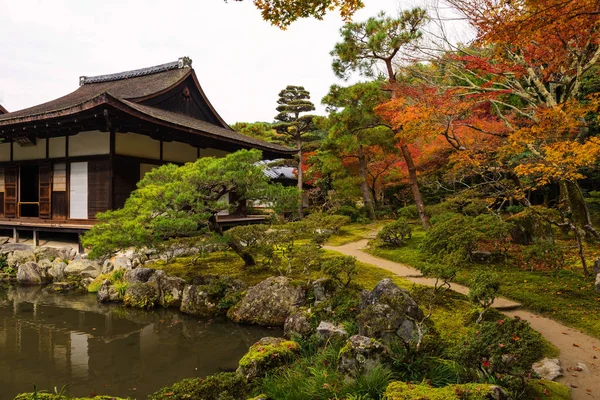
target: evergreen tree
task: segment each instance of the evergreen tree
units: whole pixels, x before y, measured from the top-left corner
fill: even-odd
[[[275,124],[271,127],[281,134],[286,135],[288,142],[296,147],[298,160],[298,188],[301,198],[298,207],[298,212],[299,218],[303,218],[303,205],[302,201],[303,179],[303,170],[304,166],[303,157],[303,145],[312,138],[311,133],[317,131],[313,122],[314,116],[304,114],[315,110],[315,106],[310,100],[310,93],[301,86],[292,86],[290,85],[280,92],[278,102],[279,106],[275,109],[279,112],[274,119],[279,122]]]

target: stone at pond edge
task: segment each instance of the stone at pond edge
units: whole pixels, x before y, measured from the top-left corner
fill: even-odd
[[[184,313],[200,317],[212,317],[217,315],[223,311],[218,308],[217,304],[211,301],[209,293],[200,286],[194,285],[188,285],[184,287],[180,311]]]
[[[322,278],[315,280],[312,284],[314,299],[315,304],[325,301],[331,298],[337,289],[338,287],[336,283],[332,279],[328,278]]]
[[[277,327],[283,327],[288,316],[305,303],[305,292],[303,288],[298,286],[293,285],[291,279],[284,277],[271,277],[248,289],[246,295],[240,303],[230,309],[227,316],[234,321],[240,323],[252,323],[264,326]]]
[[[9,253],[6,262],[9,267],[16,268],[25,263],[30,262],[37,262],[36,258],[32,250],[16,250],[11,253]]]
[[[158,288],[154,285],[147,283],[132,283],[127,288],[123,300],[124,305],[129,307],[146,309],[153,308],[156,304],[158,300]]]
[[[97,262],[91,261],[92,260],[79,259],[71,262],[67,265],[64,271],[65,275],[69,276],[74,275],[78,275],[85,279],[86,278],[90,278],[94,279],[100,275],[101,269]]]
[[[388,385],[384,395],[385,399],[392,400],[426,399],[455,400],[509,400],[510,396],[500,387],[495,385],[470,383],[466,384],[454,384],[439,388],[433,388],[425,384],[415,384],[403,382],[393,382]]]
[[[271,369],[281,365],[286,362],[290,361],[295,354],[299,351],[300,347],[298,343],[281,338],[268,337],[264,337],[254,344],[239,362],[239,366],[236,372],[248,381],[265,375]]]
[[[320,338],[325,339],[334,338],[338,338],[345,339],[348,335],[347,331],[343,327],[339,327],[332,323],[327,321],[321,321],[316,330]]]
[[[544,358],[540,361],[532,365],[533,371],[541,377],[548,380],[553,380],[562,375],[562,370],[559,359]]]
[[[65,270],[67,266],[64,262],[56,260],[55,260],[50,267],[47,272],[48,276],[54,281],[62,281],[64,280],[66,276],[65,274]]]
[[[291,337],[294,335],[298,335],[302,337],[310,336],[313,330],[309,322],[309,318],[310,316],[308,312],[304,310],[299,310],[289,315],[289,316],[286,320],[284,326],[284,337]]]
[[[42,282],[42,278],[38,266],[35,262],[30,261],[23,264],[19,265],[16,278],[18,283],[22,285],[40,285]]]
[[[102,303],[107,302],[122,302],[123,298],[122,294],[116,290],[115,286],[107,279],[103,281],[101,288],[97,291],[97,300]]]
[[[390,362],[392,353],[388,347],[375,339],[359,335],[355,335],[349,338],[345,346],[340,350],[338,368],[340,372],[351,375],[364,373],[370,371],[380,365],[384,365]]]
[[[136,283],[147,283],[157,270],[150,268],[141,268],[137,267],[139,268],[129,270],[125,273],[124,277],[125,281],[131,284]]]
[[[387,278],[380,281],[372,291],[364,290],[361,295],[360,306],[360,313],[357,318],[359,326],[359,334],[371,337],[380,338],[386,340],[392,339],[398,336],[409,343],[415,341],[417,337],[417,331],[415,321],[419,321],[424,317],[416,302],[410,296],[406,290],[400,288],[388,278]]]
[[[173,307],[178,309],[181,305],[185,284],[185,280],[177,277],[168,276],[164,271],[158,270],[151,277],[148,281],[148,283],[155,283],[159,291],[158,304],[165,308]]]

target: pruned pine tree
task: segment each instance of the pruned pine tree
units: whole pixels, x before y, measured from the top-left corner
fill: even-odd
[[[277,132],[286,136],[288,142],[296,147],[297,151],[298,163],[297,174],[298,182],[297,186],[300,193],[300,201],[298,205],[298,215],[301,220],[303,217],[303,205],[302,201],[303,179],[303,147],[306,142],[311,140],[313,132],[317,130],[313,122],[314,116],[307,113],[315,110],[315,106],[310,100],[310,94],[303,86],[295,86],[289,85],[279,93],[278,106],[276,109],[278,113],[275,118],[277,122],[272,126]]]

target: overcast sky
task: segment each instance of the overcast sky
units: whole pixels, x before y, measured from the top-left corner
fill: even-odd
[[[208,97],[222,117],[230,124],[240,121],[273,121],[278,92],[287,85],[301,85],[310,91],[319,113],[324,112],[320,102],[331,84],[343,83],[332,74],[330,51],[339,40],[340,18],[332,13],[321,22],[313,19],[297,21],[285,32],[265,22],[249,0],[239,3],[231,1],[227,4],[222,0],[143,0],[105,0],[98,2],[75,0],[0,0],[0,103],[11,112],[54,99],[77,89],[79,76],[107,74],[170,62],[182,56],[189,56],[200,82]],[[394,15],[402,8],[425,0],[365,0],[366,6],[354,20],[363,20],[383,10]]]

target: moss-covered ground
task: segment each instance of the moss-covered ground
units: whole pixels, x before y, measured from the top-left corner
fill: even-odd
[[[386,223],[383,221],[379,221],[375,223],[366,224],[354,223],[343,226],[340,230],[338,234],[331,236],[327,242],[328,245],[334,246],[338,246],[357,241],[367,237],[373,232],[377,230],[381,226]]]
[[[566,267],[560,271],[549,270],[545,271],[524,269],[507,262],[499,264],[483,265],[472,264],[461,267],[456,278],[457,282],[468,286],[474,274],[480,270],[492,270],[500,276],[501,284],[500,294],[520,302],[527,309],[557,320],[567,325],[581,330],[595,337],[600,337],[600,313],[590,311],[600,308],[600,294],[595,292],[592,280],[584,277],[572,253],[574,249],[569,250]],[[367,250],[370,254],[421,269],[425,268],[429,262],[426,255],[419,248],[425,237],[425,233],[422,229],[416,228],[405,246],[398,248],[392,248],[372,247]],[[594,250],[590,247],[587,254],[594,254]]]

